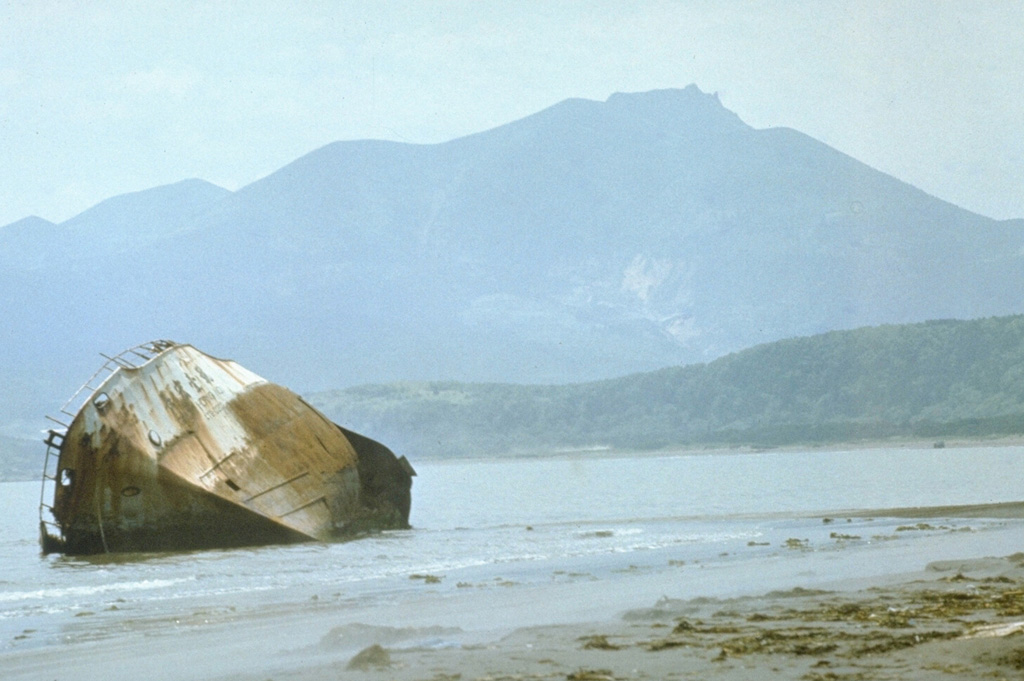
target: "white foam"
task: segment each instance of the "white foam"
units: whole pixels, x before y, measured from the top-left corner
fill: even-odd
[[[80,586],[0,593],[0,602],[12,602],[28,600],[53,599],[88,596],[114,592],[118,593],[158,589],[167,587],[182,583],[194,581],[194,578],[178,578],[176,579],[155,579],[136,582],[119,582],[87,586]]]

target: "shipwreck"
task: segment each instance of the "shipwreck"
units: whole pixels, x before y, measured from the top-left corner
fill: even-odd
[[[409,462],[380,443],[335,424],[293,392],[256,375],[233,361],[211,357],[190,345],[161,340],[140,345],[110,357],[65,405],[48,431],[39,516],[43,553],[83,554],[183,550],[346,539],[371,531],[408,528],[413,470]]]

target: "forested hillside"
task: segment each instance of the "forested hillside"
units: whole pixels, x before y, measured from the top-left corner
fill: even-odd
[[[968,321],[941,321],[834,332],[762,345],[704,364],[670,368],[598,382],[545,386],[427,382],[369,385],[309,395],[308,400],[340,424],[379,439],[399,453],[415,457],[513,453],[592,448],[653,449],[676,446],[771,446],[854,442],[859,440],[910,437],[935,439],[1024,434],[1024,315]],[[41,467],[42,443],[0,437],[0,479],[34,478]]]
[[[595,447],[647,449],[684,445],[745,444],[755,446],[826,443],[893,437],[976,437],[1024,433],[1024,316],[1014,316],[968,321],[941,321],[833,332],[761,345],[705,364],[677,367],[610,380],[561,386],[529,386],[502,384],[410,383],[367,386],[316,394],[310,400],[338,422],[381,439],[406,454],[435,456]]]

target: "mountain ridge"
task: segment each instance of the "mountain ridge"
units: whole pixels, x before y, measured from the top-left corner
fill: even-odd
[[[440,382],[367,385],[307,395],[308,400],[332,419],[346,419],[350,427],[388,441],[414,457],[520,454],[563,450],[638,449],[799,446],[949,438],[979,439],[1024,435],[1024,315],[966,321],[936,320],[916,324],[879,326],[780,340],[729,354],[708,363],[673,367],[594,382],[553,386]]]
[[[272,379],[303,391],[385,380],[482,380],[555,383],[590,380],[702,361],[769,340],[874,324],[1024,313],[1024,221],[996,222],[940,201],[794,130],[751,128],[713,96],[693,86],[682,90],[611,95],[606,101],[572,100],[491,130],[432,145],[366,140],[326,144],[233,193],[196,180],[168,191],[187,198],[183,204],[143,192],[106,205],[126,209],[110,221],[97,212],[76,216],[82,237],[0,251],[0,302],[16,332],[0,348],[0,380],[27,386],[28,395],[9,397],[19,416],[76,389],[75,377],[91,374],[97,352],[115,352],[153,337],[174,338],[237,360]]]

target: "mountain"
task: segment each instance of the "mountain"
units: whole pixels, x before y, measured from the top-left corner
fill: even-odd
[[[7,481],[31,480],[40,478],[43,464],[42,457],[44,449],[40,439],[36,441],[20,438],[11,438],[0,435],[0,482]]]
[[[60,225],[82,243],[87,240],[104,244],[106,248],[129,249],[179,231],[187,232],[192,229],[193,221],[215,203],[230,195],[230,191],[199,179],[191,179],[164,186],[119,196],[106,200]]]
[[[198,178],[111,198],[58,225],[38,217],[30,217],[0,228],[0,264],[5,272],[30,271],[66,263],[86,262],[100,270],[102,264],[96,260],[108,257],[111,251],[124,251],[142,248],[178,230],[185,232],[190,230],[194,219],[212,205],[232,193]]]
[[[352,428],[384,440],[410,457],[546,452],[562,449],[654,449],[666,447],[815,445],[864,439],[1018,436],[1024,432],[1024,315],[968,321],[948,320],[841,331],[774,342],[731,354],[706,364],[674,367],[597,382],[552,386],[439,382],[369,385],[311,395],[306,398],[331,418],[345,420]]]
[[[8,225],[0,232],[0,237],[13,239],[16,235],[29,237],[34,233],[40,233],[54,228],[55,224],[43,218],[36,216],[29,216]]]
[[[304,392],[380,381],[444,379],[528,383],[583,381],[708,360],[758,343],[830,330],[941,318],[973,318],[1024,312],[1024,222],[996,222],[935,199],[791,129],[753,130],[711,95],[690,88],[614,95],[606,101],[569,100],[508,125],[441,144],[417,145],[377,141],[338,142],[314,151],[234,194],[197,180],[112,199],[61,225],[17,224],[0,229],[0,303],[9,323],[0,350],[0,381],[17,389],[0,400],[0,411],[22,418],[54,409],[90,375],[99,357],[156,337],[191,342],[207,352],[236,359],[259,373]]]
[[[172,236],[188,234],[196,217],[232,193],[202,180],[190,180],[109,199],[60,225],[33,216],[0,228],[0,309],[4,309],[5,329],[0,349],[0,432],[35,437],[42,426],[41,415],[56,411],[65,399],[97,369],[100,351],[109,354],[138,343],[134,339],[145,332],[149,275],[144,263],[175,257],[160,250]],[[171,314],[182,314],[181,305],[175,305]]]

